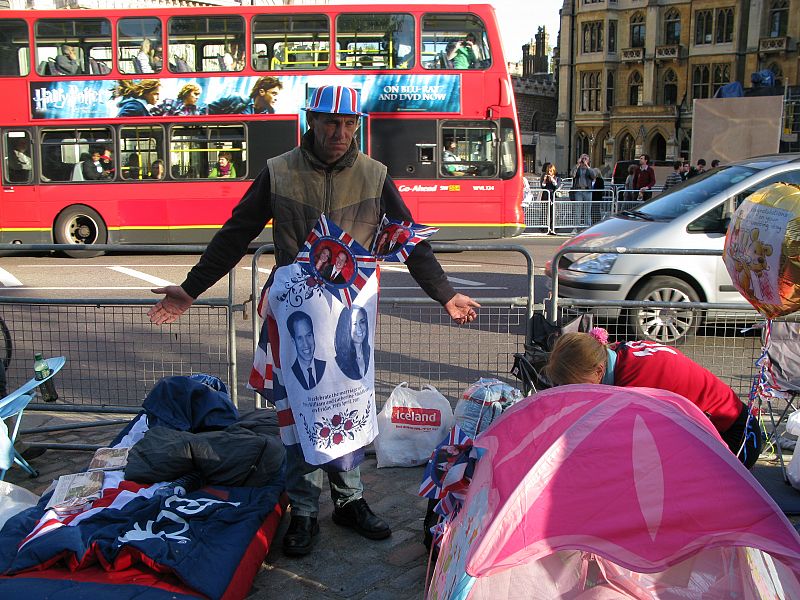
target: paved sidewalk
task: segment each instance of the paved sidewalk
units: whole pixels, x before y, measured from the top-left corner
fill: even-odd
[[[275,537],[273,546],[255,579],[248,599],[259,600],[275,598],[278,592],[282,600],[318,599],[329,600],[357,598],[406,600],[422,598],[428,558],[422,539],[422,525],[428,500],[416,496],[423,472],[423,467],[377,469],[374,456],[369,456],[361,468],[365,489],[365,497],[374,512],[388,521],[393,531],[391,538],[379,541],[366,540],[351,530],[335,525],[331,518],[333,506],[328,493],[322,494],[319,520],[321,532],[313,552],[302,558],[287,558],[281,553],[281,541],[290,516],[285,516]],[[38,478],[32,479],[16,465],[7,473],[6,480],[40,495],[59,475],[84,470],[90,458],[90,452],[50,450],[29,462],[41,472]],[[112,426],[20,436],[19,440],[106,445],[113,439],[122,426]],[[22,429],[67,422],[118,419],[120,415],[46,415],[32,411],[25,414]]]

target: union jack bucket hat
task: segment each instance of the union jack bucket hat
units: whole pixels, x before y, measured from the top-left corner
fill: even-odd
[[[327,85],[317,88],[313,93],[305,110],[311,112],[342,114],[357,115],[362,115],[360,97],[358,91],[349,87],[334,85]]]

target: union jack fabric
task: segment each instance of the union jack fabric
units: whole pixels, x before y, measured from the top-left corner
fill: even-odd
[[[354,299],[378,267],[376,258],[347,233],[322,214],[295,259],[312,278],[346,306],[350,307]],[[341,284],[334,282],[316,267],[315,260],[325,248],[332,252],[334,258],[337,253],[344,252],[347,256],[346,267],[342,274],[344,280]]]
[[[438,228],[419,224],[409,221],[403,221],[389,218],[384,214],[375,237],[372,248],[372,253],[380,260],[386,262],[396,262],[405,263],[407,259],[417,244],[438,232]],[[391,243],[395,232],[399,233],[395,243]]]

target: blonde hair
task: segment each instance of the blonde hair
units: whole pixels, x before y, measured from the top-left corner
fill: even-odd
[[[586,383],[590,381],[592,374],[598,366],[607,364],[607,346],[588,333],[575,332],[564,334],[558,338],[543,370],[546,377],[556,386],[577,383]]]

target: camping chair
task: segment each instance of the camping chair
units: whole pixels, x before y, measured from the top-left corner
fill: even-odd
[[[591,313],[585,313],[560,326],[551,322],[541,313],[535,313],[532,318],[532,339],[525,341],[525,353],[515,353],[514,364],[510,372],[523,382],[523,394],[528,394],[552,387],[552,383],[543,375],[542,370],[546,364],[556,339],[563,333],[572,332],[587,332],[593,327],[593,319]]]
[[[15,417],[15,422],[10,437],[7,433],[5,426],[0,427],[0,448],[4,446],[10,447],[12,460],[7,462],[11,464],[15,463],[19,465],[32,477],[38,477],[39,473],[30,465],[14,447],[20,424],[22,420],[24,410],[33,397],[33,393],[20,393],[25,390],[27,386],[23,386],[0,400],[0,420],[4,420],[11,417]],[[0,470],[0,481],[3,481],[7,468]],[[2,439],[4,435],[6,439]]]
[[[768,444],[779,445],[779,428],[786,420],[791,413],[800,408],[796,400],[800,394],[800,333],[800,322],[776,321],[764,329],[764,344],[766,354],[761,387],[769,393],[759,394],[759,405],[763,402],[767,404],[769,418],[772,430],[767,439]],[[777,448],[776,454],[782,467],[784,479],[788,482],[781,449]],[[779,412],[773,410],[773,401],[785,401],[786,405]]]

